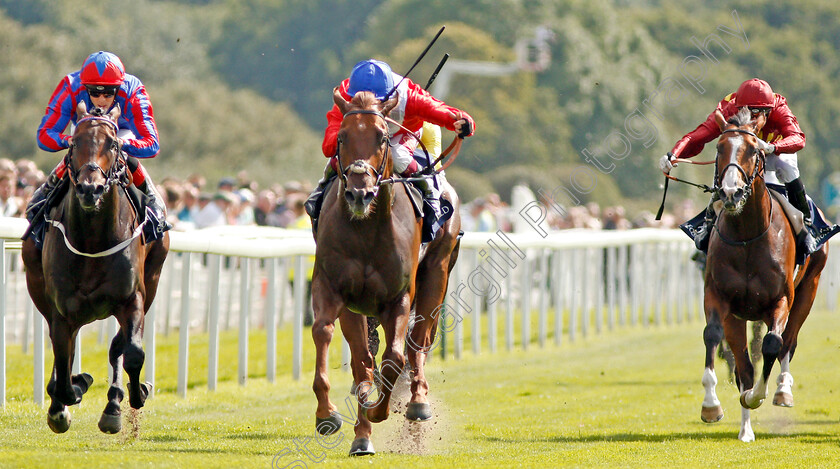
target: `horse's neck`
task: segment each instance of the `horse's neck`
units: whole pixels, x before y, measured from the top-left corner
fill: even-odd
[[[109,243],[120,241],[126,237],[127,228],[125,223],[120,223],[125,205],[121,203],[121,194],[122,188],[118,186],[112,186],[104,196],[100,206],[97,210],[88,212],[83,209],[75,193],[75,188],[71,187],[66,196],[66,202],[63,219],[69,231],[73,233],[83,233],[84,239],[77,241],[93,244],[99,241]]]
[[[395,195],[394,188],[394,184],[387,184],[380,186],[380,190],[377,196],[377,203],[375,215],[380,222],[385,221],[390,221],[392,216],[392,211]]]

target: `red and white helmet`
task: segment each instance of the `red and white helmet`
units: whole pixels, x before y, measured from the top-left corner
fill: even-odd
[[[122,85],[125,77],[125,69],[120,59],[115,55],[109,52],[100,51],[90,55],[85,61],[82,67],[80,75],[81,83],[85,85],[118,86]]]
[[[740,108],[745,106],[749,107],[764,108],[773,108],[775,105],[775,96],[770,86],[767,82],[757,78],[753,78],[742,83],[737,90],[735,97],[735,103],[736,107]]]

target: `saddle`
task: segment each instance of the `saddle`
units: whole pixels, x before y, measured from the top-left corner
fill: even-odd
[[[796,255],[796,263],[802,265],[809,254],[818,250],[823,244],[840,231],[840,226],[828,223],[824,218],[812,199],[808,197],[812,223],[808,225],[804,224],[804,215],[788,201],[785,186],[767,183],[767,185],[773,198],[779,203],[786,215],[797,238]],[[710,225],[706,224],[706,211],[704,210],[690,220],[680,225],[680,229],[694,241],[697,249],[705,253],[708,245]],[[803,241],[806,233],[806,229],[814,239],[813,245],[807,247]],[[716,219],[722,209],[722,204],[719,200],[713,204]]]

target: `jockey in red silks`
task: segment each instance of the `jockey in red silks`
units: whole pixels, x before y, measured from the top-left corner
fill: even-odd
[[[396,95],[399,101],[388,116],[416,135],[411,134],[399,127],[389,123],[390,143],[395,173],[405,177],[412,176],[430,164],[414,136],[421,134],[424,122],[435,124],[456,132],[463,137],[472,136],[476,125],[470,115],[437,99],[416,83],[393,72],[387,63],[376,60],[366,60],[356,64],[349,77],[341,82],[339,89],[344,99],[349,100],[359,91],[371,91],[376,98],[383,101]],[[313,229],[315,229],[326,185],[337,175],[337,135],[344,116],[335,104],[326,116],[328,123],[322,145],[323,154],[330,160],[325,169],[324,176],[306,202],[306,210],[313,220]],[[442,223],[451,213],[445,215],[441,221],[440,196],[440,183],[426,179],[417,184],[423,191],[425,200],[433,212],[436,222],[431,229],[432,238]],[[399,87],[388,96],[398,82]],[[424,234],[424,242],[429,238]]]
[[[806,140],[795,116],[790,109],[784,96],[774,93],[768,83],[757,78],[753,78],[742,83],[736,92],[730,94],[720,101],[715,109],[702,124],[679,140],[671,151],[661,157],[659,162],[660,168],[666,174],[683,159],[690,158],[700,153],[705,144],[721,135],[721,130],[715,120],[715,112],[720,111],[727,120],[746,106],[754,117],[762,112],[766,117],[766,123],[757,134],[758,138],[764,141],[766,160],[765,180],[771,184],[777,181],[784,185],[789,201],[803,213],[807,229],[801,232],[799,241],[810,253],[817,247],[812,232],[812,216],[804,186],[801,180],[797,162],[797,152],[804,148]],[[705,252],[708,244],[708,237],[717,215],[712,204],[717,200],[715,193],[705,213],[703,223],[690,226],[697,248]],[[694,219],[699,221],[700,215]]]
[[[133,184],[147,195],[148,221],[144,227],[145,240],[151,241],[162,237],[163,232],[171,228],[166,219],[166,209],[149,175],[140,163],[139,158],[153,158],[159,153],[159,140],[151,102],[143,84],[137,77],[126,73],[121,60],[110,52],[99,51],[90,55],[84,62],[81,69],[64,77],[53,92],[37,132],[37,143],[42,150],[55,152],[71,148],[72,132],[77,121],[76,106],[83,101],[87,109],[100,108],[107,114],[114,106],[119,106],[118,137],[121,142],[121,149],[126,155],[126,163],[132,175]],[[36,190],[27,209],[27,217],[32,224],[34,217],[67,169],[63,158],[40,188]],[[70,124],[70,135],[63,133]],[[33,223],[43,223],[42,219]]]

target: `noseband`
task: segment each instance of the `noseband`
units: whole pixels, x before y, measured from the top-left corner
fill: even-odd
[[[721,176],[731,167],[736,168],[743,176],[746,180],[746,187],[744,190],[744,198],[748,198],[751,194],[754,181],[759,174],[759,168],[765,164],[766,165],[764,152],[758,151],[756,153],[761,164],[756,163],[752,175],[748,175],[746,171],[737,162],[731,162],[724,167],[722,171],[717,171],[717,158],[715,162],[715,174],[714,189],[718,194],[722,190],[721,183]],[[739,133],[749,135],[758,138],[754,132],[747,130],[734,128],[732,129],[727,129],[722,131],[722,133]]]
[[[122,152],[115,141],[112,149],[118,153],[114,163],[106,172],[94,161],[89,162],[77,169],[72,164],[72,159],[73,151],[75,145],[75,139],[66,157],[66,163],[70,171],[70,179],[74,185],[78,185],[79,172],[86,167],[92,171],[98,171],[105,177],[107,186],[115,184],[122,184],[126,177],[126,165],[121,163],[121,158]],[[88,116],[78,121],[76,125],[77,132],[80,124],[87,121],[100,121],[105,122],[112,126],[116,133],[119,127],[110,119],[102,117],[92,116]]]

